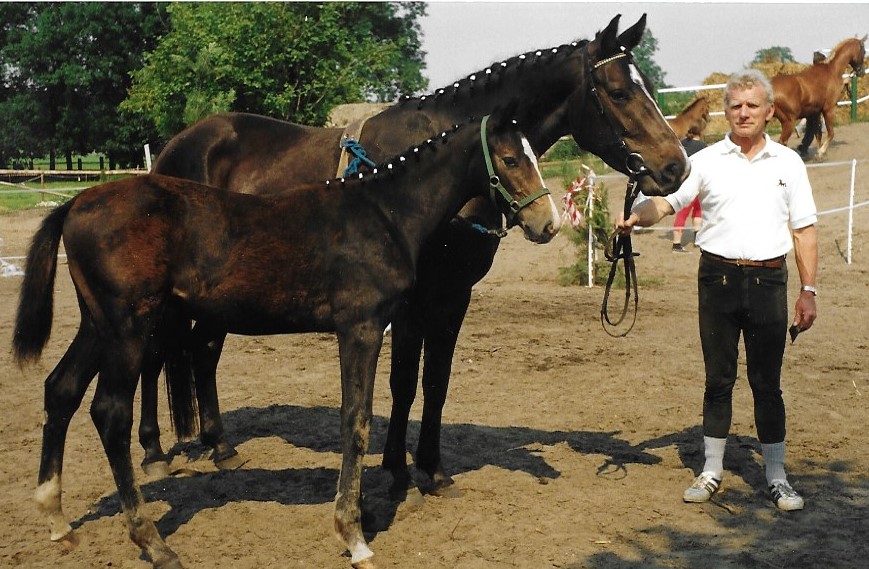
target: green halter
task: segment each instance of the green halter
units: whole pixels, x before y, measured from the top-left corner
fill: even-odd
[[[507,218],[508,227],[515,225],[515,220],[519,211],[541,197],[551,193],[547,188],[543,188],[532,194],[524,198],[521,202],[514,199],[505,188],[494,171],[487,142],[486,127],[490,114],[483,117],[481,124],[481,140],[484,157],[489,177],[490,191],[490,195],[493,202],[497,207],[499,194],[509,208],[510,212],[505,214]]]

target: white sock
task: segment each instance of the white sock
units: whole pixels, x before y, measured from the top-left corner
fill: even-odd
[[[767,444],[762,444],[762,454],[765,464],[765,471],[768,484],[772,484],[776,480],[787,481],[784,465],[785,457],[785,441],[779,443]]]
[[[705,463],[703,471],[713,473],[717,479],[721,479],[723,472],[723,461],[726,443],[726,438],[716,438],[704,436],[704,443]]]

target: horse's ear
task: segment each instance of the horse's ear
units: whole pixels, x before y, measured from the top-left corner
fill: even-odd
[[[605,29],[595,36],[601,40],[601,53],[610,54],[618,50],[617,44],[616,46],[618,26],[621,15],[617,14],[611,21]]]
[[[619,43],[629,52],[641,42],[645,29],[647,15],[644,13],[638,21],[638,22],[619,35]]]

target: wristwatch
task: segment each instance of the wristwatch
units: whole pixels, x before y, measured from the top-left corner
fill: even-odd
[[[800,287],[800,291],[805,291],[810,292],[813,296],[817,296],[817,291],[816,287],[808,285],[803,285]]]

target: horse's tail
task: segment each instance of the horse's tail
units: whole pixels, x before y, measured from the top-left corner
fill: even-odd
[[[62,235],[64,222],[73,203],[73,199],[54,209],[44,220],[32,240],[26,261],[25,272],[21,286],[13,339],[13,354],[16,361],[21,364],[38,360],[51,334],[53,315],[53,293],[57,264],[57,256]]]
[[[190,321],[182,317],[171,319],[164,328],[165,337],[164,350],[164,368],[171,421],[177,438],[181,440],[193,437],[199,432],[198,411],[191,352],[189,348],[189,341],[191,333]]]

